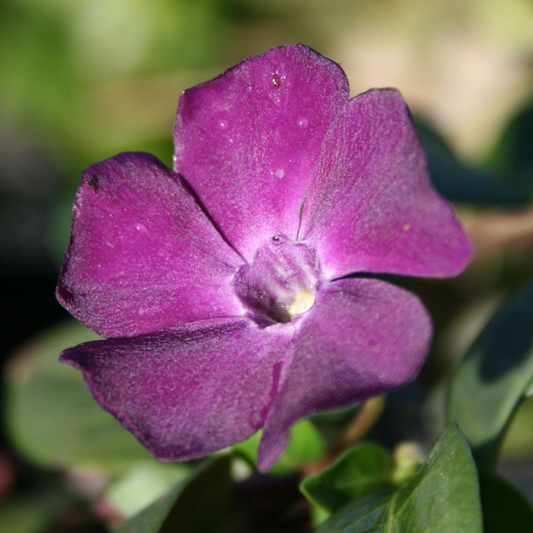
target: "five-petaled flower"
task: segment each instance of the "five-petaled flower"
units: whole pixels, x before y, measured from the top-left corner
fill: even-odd
[[[347,79],[339,66],[303,45],[280,46],[243,62],[213,80],[182,93],[174,133],[174,172],[146,153],[123,153],[86,169],[74,204],[72,233],[57,290],[58,300],[78,319],[107,339],[65,350],[60,359],[80,369],[93,395],[103,408],[112,413],[160,460],[184,460],[199,457],[241,441],[263,428],[257,463],[262,470],[268,470],[285,449],[291,424],[317,411],[343,407],[401,386],[416,377],[430,344],[431,324],[426,310],[413,294],[367,275],[381,273],[443,277],[459,274],[471,257],[471,246],[448,203],[435,192],[428,179],[425,159],[404,101],[396,89],[373,89],[350,100]]]

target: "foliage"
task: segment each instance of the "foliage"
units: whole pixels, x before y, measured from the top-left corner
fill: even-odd
[[[533,285],[530,285],[500,309],[474,343],[453,378],[450,385],[448,407],[448,420],[457,422],[469,440],[479,464],[486,467],[492,467],[496,461],[501,441],[514,413],[523,399],[529,394],[533,378]]]
[[[384,487],[374,488],[370,485],[362,488],[352,502],[342,507],[318,529],[316,533],[333,533],[340,532],[363,533],[368,532],[391,533],[403,531],[437,533],[453,531],[459,533],[481,533],[482,524],[477,475],[468,445],[458,430],[453,426],[449,426],[435,446],[427,461],[411,481],[396,490]],[[338,478],[332,485],[333,490],[344,485],[342,478]],[[333,496],[325,493],[319,501],[326,501]],[[380,476],[379,465],[373,476]],[[328,475],[327,471],[321,475]]]

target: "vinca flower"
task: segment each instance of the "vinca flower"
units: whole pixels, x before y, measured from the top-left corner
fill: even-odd
[[[435,192],[428,178],[425,159],[404,100],[395,89],[374,89],[350,99],[347,79],[339,65],[302,45],[287,45],[246,60],[215,79],[183,92],[174,129],[174,170],[170,170],[150,154],[124,153],[93,165],[84,172],[74,205],[71,237],[57,289],[58,301],[78,319],[107,340],[85,343],[65,351],[60,358],[80,370],[97,402],[137,436],[156,458],[166,461],[195,459],[243,440],[262,428],[258,467],[267,471],[284,451],[292,423],[319,411],[345,407],[406,384],[415,378],[429,349],[432,329],[428,313],[415,295],[372,276],[385,273],[412,276],[447,277],[459,274],[471,257],[471,246],[450,205]]]

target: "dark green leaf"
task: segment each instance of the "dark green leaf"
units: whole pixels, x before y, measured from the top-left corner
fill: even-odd
[[[330,466],[317,474],[308,477],[301,483],[301,490],[310,501],[332,512],[367,493],[377,489],[389,486],[392,472],[392,461],[388,452],[381,447],[368,443],[362,443],[347,451]]]
[[[533,529],[533,509],[527,501],[519,492],[500,477],[492,473],[486,472],[480,472],[480,491],[483,510],[484,528],[484,533],[524,533]]]
[[[219,456],[205,461],[186,479],[157,501],[116,528],[115,533],[182,533],[197,533],[201,532],[218,533],[226,532],[227,526],[226,514],[228,510],[228,499],[230,484],[230,456]]]
[[[505,181],[521,191],[525,200],[532,197],[533,193],[533,152],[531,148],[531,139],[533,135],[533,99],[515,116],[509,122],[487,162],[487,168],[493,168],[504,177]]]
[[[401,531],[393,528],[396,526],[387,526],[387,520],[388,512],[394,493],[394,489],[378,489],[369,493],[349,504],[337,512],[316,530],[316,533],[394,533]],[[406,531],[412,531],[408,528]]]
[[[448,422],[457,422],[472,446],[474,454],[478,462],[486,467],[494,466],[501,442],[514,412],[528,391],[533,375],[533,283],[498,311],[472,346],[451,381],[448,400]]]
[[[432,182],[438,191],[449,200],[455,202],[462,202],[479,205],[513,206],[525,204],[527,199],[519,190],[501,180],[469,167],[459,161],[444,141],[425,123],[417,120],[416,126],[419,137],[428,159],[428,168]]]
[[[318,533],[481,533],[482,529],[478,484],[475,466],[466,440],[454,425],[450,425],[436,444],[427,461],[414,478],[404,487],[395,491],[388,489],[379,489],[366,495],[338,511],[318,529]]]

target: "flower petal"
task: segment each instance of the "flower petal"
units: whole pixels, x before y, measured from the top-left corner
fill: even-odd
[[[264,471],[269,469],[282,453],[286,445],[291,424],[297,420],[320,410],[341,408],[401,386],[414,379],[428,351],[432,329],[428,313],[416,296],[391,284],[373,279],[345,279],[334,282],[319,289],[314,307],[302,319],[301,327],[293,342],[294,354],[291,360],[284,361],[278,393],[274,399],[266,420],[258,458],[259,468]]]
[[[254,252],[266,238],[281,233],[295,240],[299,223],[301,205],[325,134],[333,118],[348,100],[348,84],[342,68],[304,45],[289,45],[271,49],[263,54],[246,60],[212,81],[187,90],[181,96],[175,128],[175,171],[183,175],[192,186],[224,234],[247,259],[251,261]]]
[[[247,438],[261,427],[279,372],[280,352],[291,337],[279,336],[275,332],[262,330],[245,318],[211,320],[185,324],[173,330],[131,338],[114,339],[85,343],[62,353],[61,360],[70,364],[81,371],[92,393],[101,406],[116,417],[160,460],[186,460],[202,456]]]
[[[75,202],[71,238],[58,285],[57,296],[61,304],[82,322],[103,336],[124,336],[141,334],[166,328],[182,321],[243,314],[233,294],[231,277],[242,260],[222,239],[176,175],[149,154],[128,153],[119,155],[90,167],[84,172]]]
[[[472,254],[471,244],[456,219],[451,205],[436,193],[427,176],[426,161],[405,103],[399,93],[393,89],[375,89],[360,95],[351,100],[337,117],[326,137],[316,168],[316,175],[303,211],[301,238],[319,248],[325,271],[331,277],[340,277],[353,272],[367,272],[444,277],[456,275],[465,267]]]

